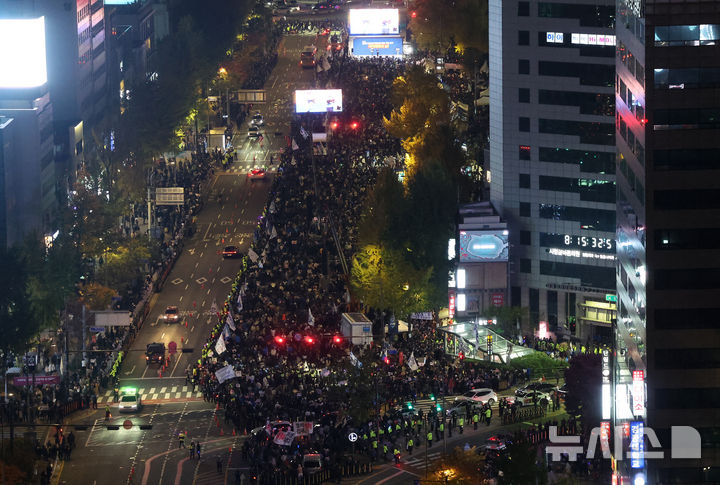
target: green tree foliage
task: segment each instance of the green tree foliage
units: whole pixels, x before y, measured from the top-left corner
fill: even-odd
[[[83,286],[80,291],[81,295],[80,301],[87,306],[90,310],[99,311],[108,309],[111,305],[112,299],[118,295],[117,291],[111,288],[102,285],[98,283],[91,282]]]
[[[443,50],[453,44],[461,54],[470,49],[482,52],[487,52],[488,38],[488,11],[487,0],[417,0],[415,4],[415,18],[411,20],[409,26],[414,35],[419,48],[434,51]]]
[[[97,190],[90,182],[90,178],[84,173],[79,175],[70,201],[72,212],[68,218],[70,236],[76,243],[81,253],[89,257],[99,257],[110,247],[114,247],[121,236],[118,231],[113,230],[116,224],[117,218],[121,213],[118,204],[110,204],[107,199],[98,194]]]
[[[503,472],[503,476],[499,477],[499,484],[504,485],[515,485],[528,484],[543,485],[547,484],[547,472],[544,466],[537,463],[537,448],[532,444],[522,435],[518,434],[514,438],[511,444],[507,445],[507,452],[499,461],[498,469]]]
[[[143,238],[131,238],[123,241],[120,245],[108,249],[103,255],[103,262],[96,274],[96,279],[111,288],[119,289],[123,289],[143,273],[143,267],[151,259],[151,242]]]
[[[404,215],[404,223],[397,234],[404,238],[404,243],[410,250],[409,258],[416,268],[433,268],[432,276],[433,292],[431,296],[433,307],[446,303],[447,297],[447,283],[450,267],[447,255],[448,238],[453,237],[457,199],[456,186],[451,178],[443,168],[438,165],[429,165],[409,180],[407,188],[407,211]]]
[[[517,323],[528,317],[528,308],[524,307],[492,306],[483,311],[482,316],[486,318],[496,318],[502,334],[506,336],[513,336],[517,334]]]
[[[467,451],[459,447],[455,447],[451,452],[442,456],[440,461],[433,465],[431,473],[432,478],[438,483],[445,483],[449,485],[467,485],[483,483],[484,477],[483,471],[485,464],[483,457],[478,453],[476,448],[474,447]]]
[[[543,352],[533,352],[533,353],[514,359],[509,362],[510,367],[514,369],[531,369],[533,378],[539,378],[543,376],[547,378],[553,378],[562,375],[562,371],[567,368],[567,363],[560,361],[549,356]]]
[[[591,429],[599,424],[601,416],[601,356],[597,354],[580,354],[572,358],[569,362],[569,366],[565,371],[565,378],[567,389],[565,405],[569,414],[582,417],[583,429]]]
[[[378,174],[375,184],[369,192],[365,201],[363,212],[359,225],[359,241],[360,245],[371,244],[376,244],[382,241],[392,241],[394,232],[398,230],[406,209],[406,201],[404,197],[404,187],[393,170],[389,168],[383,168]]]
[[[117,139],[122,150],[139,160],[161,153],[170,147],[175,137],[175,132],[195,103],[201,86],[209,79],[214,78],[219,64],[226,56],[227,49],[233,42],[252,3],[246,1],[208,0],[201,2],[193,0],[172,0],[169,5],[171,17],[171,33],[160,41],[150,61],[150,66],[155,75],[149,79],[132,87],[128,108],[122,117]],[[143,170],[142,164],[133,164],[122,167],[127,170]]]
[[[366,245],[354,255],[351,270],[351,284],[356,295],[367,305],[377,308],[390,308],[398,318],[403,318],[411,312],[427,309],[429,288],[428,283],[432,269],[418,270],[407,262],[400,252],[386,247],[375,245]]]
[[[0,344],[4,355],[9,350],[21,352],[27,349],[30,340],[40,328],[38,319],[33,318],[28,290],[27,276],[28,272],[27,264],[20,250],[12,248],[8,250],[0,250],[0,333],[2,337]]]
[[[66,232],[62,231],[47,250],[44,242],[39,235],[31,235],[25,241],[21,249],[27,272],[27,288],[31,311],[34,319],[38,322],[40,328],[53,328],[59,321],[59,313],[63,308],[67,298],[75,291],[75,283],[81,275],[81,260],[79,251]]]

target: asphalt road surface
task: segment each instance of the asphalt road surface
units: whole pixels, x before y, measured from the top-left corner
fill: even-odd
[[[53,483],[108,485],[136,483],[159,485],[221,484],[234,482],[234,469],[227,470],[227,464],[236,462],[231,453],[243,437],[232,435],[232,427],[224,425],[223,413],[207,402],[185,382],[186,368],[199,358],[201,349],[214,323],[213,315],[222,305],[240,268],[240,259],[223,259],[221,252],[225,246],[236,245],[244,254],[249,247],[258,217],[262,212],[277,164],[269,165],[270,154],[276,155],[286,146],[289,133],[294,89],[308,89],[314,86],[314,70],[301,68],[298,63],[302,47],[318,40],[313,36],[290,35],[280,43],[278,63],[266,83],[268,103],[252,106],[264,115],[263,142],[247,139],[247,126],[237,128],[233,143],[238,151],[238,159],[224,172],[217,172],[209,184],[205,206],[199,214],[196,233],[188,239],[162,291],[154,296],[151,310],[121,368],[119,385],[136,387],[140,390],[143,406],[139,412],[120,416],[111,390],[99,397],[98,411],[86,411],[72,416],[71,423],[88,425],[88,431],[76,431],[76,447],[71,460],[60,464]],[[145,346],[151,342],[175,343],[178,350],[164,370],[156,364],[146,365]],[[179,431],[187,431],[186,443],[198,439],[203,443],[202,460],[190,459],[187,450],[178,450]],[[159,319],[169,305],[177,306],[181,315],[181,323],[167,324]],[[269,170],[265,180],[252,180],[246,174],[255,166],[264,166]],[[104,418],[105,404],[111,407],[112,419],[107,423]],[[218,457],[223,461],[223,472],[217,473],[216,461]],[[107,424],[120,426],[119,430],[107,430]],[[151,425],[152,429],[140,430],[138,425]],[[122,427],[126,419],[132,426],[129,430]],[[181,353],[182,348],[193,349],[193,353]]]

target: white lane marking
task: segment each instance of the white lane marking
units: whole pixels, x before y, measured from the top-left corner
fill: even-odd
[[[210,223],[209,222],[208,227],[204,236],[203,235],[203,239],[207,239],[208,234],[212,225],[212,223]]]
[[[155,392],[155,387],[152,387],[149,391],[149,392],[147,393],[152,394]]]
[[[210,293],[211,289],[208,289],[207,294],[208,296]]]
[[[196,269],[198,267],[199,263],[200,262],[196,262],[195,267]]]
[[[174,365],[170,375],[173,376],[175,372],[176,368],[177,368],[182,356],[182,353],[178,355],[175,365]],[[176,389],[176,387],[172,388],[175,389]],[[173,392],[175,392],[174,389]]]
[[[161,340],[164,339],[165,335],[165,332],[163,332],[161,336]]]
[[[98,422],[98,419],[95,419],[93,426],[92,425],[91,430],[86,441],[85,447],[87,448],[93,433]],[[190,397],[189,395],[188,397]]]
[[[160,390],[160,393],[165,393],[167,388],[166,387],[162,387]]]
[[[171,388],[171,392],[177,392],[177,390],[178,386],[174,386]]]
[[[201,306],[204,307],[206,303],[206,300],[203,300]]]
[[[182,294],[179,299],[180,303],[181,302],[183,298]]]
[[[190,330],[191,333],[194,329],[195,328],[194,325],[193,325]]]
[[[189,284],[186,284],[185,290],[187,290],[189,288]]]

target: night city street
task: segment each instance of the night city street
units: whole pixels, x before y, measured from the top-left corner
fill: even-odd
[[[563,2],[519,0],[0,0],[0,370],[0,485],[596,485],[720,485],[720,325],[720,164],[720,0],[567,0]]]

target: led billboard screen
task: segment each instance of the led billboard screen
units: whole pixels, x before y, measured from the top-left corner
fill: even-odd
[[[45,31],[44,17],[30,19],[0,19],[0,88],[31,88],[41,86],[47,82]]]
[[[342,90],[338,89],[329,89],[325,90],[295,90],[295,113],[312,113],[335,112],[342,112]]]
[[[352,55],[356,57],[379,56],[388,56],[399,57],[403,55],[403,39],[399,36],[390,36],[386,37],[350,37],[350,47]]]
[[[460,262],[487,262],[508,261],[508,238],[507,231],[501,230],[494,231],[460,231],[459,246]]]
[[[349,17],[350,35],[395,35],[399,34],[399,13],[397,9],[351,9],[349,12]]]

